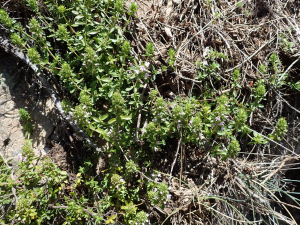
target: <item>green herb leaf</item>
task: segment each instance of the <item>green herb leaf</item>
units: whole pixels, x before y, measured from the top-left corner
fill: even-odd
[[[132,116],[131,115],[125,116],[124,115],[120,117],[122,118],[120,119],[125,120],[131,120],[132,118]]]
[[[109,119],[108,124],[111,124],[115,122],[116,120],[116,118],[114,118],[110,120]]]
[[[96,34],[100,31],[96,30],[91,30],[87,32],[87,34],[92,35]]]

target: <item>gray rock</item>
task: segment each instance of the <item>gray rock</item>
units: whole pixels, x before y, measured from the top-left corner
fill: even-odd
[[[22,64],[14,57],[0,50],[0,154],[7,159],[12,159],[11,164],[15,167],[18,163],[18,155],[22,152],[22,148],[25,142],[25,133],[19,115],[19,109],[24,108],[30,112],[33,121],[34,129],[30,139],[32,139],[32,147],[39,153],[45,154],[44,150],[46,139],[52,132],[59,119],[54,105],[51,99],[46,97],[46,91],[44,91],[36,85],[29,84],[29,73],[26,67],[22,69]]]

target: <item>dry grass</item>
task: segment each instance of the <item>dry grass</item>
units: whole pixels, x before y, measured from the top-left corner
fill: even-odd
[[[219,87],[215,89],[218,95],[217,89],[226,92],[225,87],[230,87],[232,72],[237,68],[242,72],[242,78],[240,84],[241,88],[237,94],[237,99],[244,104],[252,100],[252,85],[259,79],[264,79],[270,87],[266,94],[267,101],[263,103],[265,108],[256,110],[252,115],[249,122],[252,129],[264,135],[273,131],[277,120],[281,117],[286,117],[289,125],[288,134],[284,140],[279,143],[272,143],[262,146],[248,146],[244,137],[243,151],[237,159],[224,162],[209,156],[205,150],[181,145],[177,148],[177,154],[184,152],[187,158],[193,158],[197,163],[193,168],[186,166],[189,160],[185,161],[174,156],[174,162],[180,166],[175,175],[182,179],[172,179],[172,191],[174,198],[165,210],[152,209],[158,223],[187,224],[262,224],[261,220],[267,220],[266,224],[298,224],[287,208],[290,204],[282,202],[278,197],[278,192],[283,192],[286,184],[282,179],[289,168],[297,165],[300,150],[298,142],[299,138],[299,122],[297,104],[298,93],[290,90],[286,85],[276,89],[269,81],[270,77],[267,77],[258,70],[259,66],[266,63],[272,53],[278,54],[282,63],[280,69],[289,75],[289,80],[299,81],[300,33],[299,7],[297,1],[264,1],[260,0],[240,1],[184,1],[134,1],[138,6],[138,11],[135,19],[130,24],[129,29],[134,32],[127,36],[134,48],[134,54],[138,59],[145,60],[143,56],[147,42],[154,42],[156,54],[155,59],[151,63],[159,70],[162,65],[167,65],[167,51],[171,48],[175,49],[177,58],[173,70],[169,70],[157,77],[156,82],[152,88],[158,88],[161,95],[171,100],[171,95],[189,96],[196,88],[203,89],[202,85],[196,78],[198,74],[197,62],[207,63],[205,57],[210,49],[226,54],[230,60],[226,61],[220,60],[221,69],[217,75],[221,79]],[[168,181],[172,162],[159,170],[164,171]],[[285,49],[286,42],[293,42],[292,51]],[[214,77],[209,77],[211,85],[215,82]],[[294,204],[294,209],[299,210],[299,205]],[[194,155],[197,150],[200,154]],[[282,35],[286,35],[284,41]]]

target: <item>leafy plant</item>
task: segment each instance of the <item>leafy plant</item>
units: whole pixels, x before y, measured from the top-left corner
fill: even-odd
[[[32,122],[31,116],[27,110],[22,108],[18,110],[20,111],[19,112],[20,118],[23,123],[23,128],[25,132],[25,137],[29,138],[33,131],[33,127],[34,129]]]
[[[290,42],[289,41],[285,34],[280,34],[281,39],[280,42],[282,47],[285,52],[291,51],[289,52],[293,53],[294,50],[293,47],[295,44],[296,43]]]
[[[175,59],[176,51],[175,50],[171,48],[171,50],[170,48],[168,52],[169,60],[168,61],[169,67],[173,67],[173,66],[175,62],[176,58]]]
[[[285,118],[280,118],[277,123],[275,129],[273,133],[269,135],[269,138],[273,140],[277,140],[280,141],[283,137],[287,131],[287,126],[288,128],[287,121],[286,122]]]
[[[241,79],[240,75],[240,71],[237,69],[236,68],[232,74],[232,79],[233,81],[232,86],[233,88],[238,87],[236,88],[241,88],[241,86],[239,84],[240,79]]]
[[[252,142],[249,142],[249,144],[266,144],[268,141],[264,139],[260,133],[254,132],[253,133],[254,137],[252,138]]]
[[[22,24],[11,18],[4,10],[0,9],[0,21],[9,29],[12,42],[20,47],[26,52],[32,63],[36,64],[40,69],[52,72],[60,83],[70,94],[70,99],[63,99],[62,107],[67,120],[75,124],[98,143],[106,143],[100,148],[109,156],[107,160],[109,165],[97,179],[89,174],[94,165],[88,158],[80,168],[73,184],[68,183],[66,172],[60,170],[48,159],[41,159],[35,156],[30,141],[26,142],[20,160],[17,181],[9,178],[11,171],[2,163],[0,179],[8,184],[1,191],[12,196],[11,191],[14,184],[19,187],[17,194],[19,201],[8,210],[8,216],[3,221],[8,224],[15,218],[18,223],[44,223],[53,222],[53,218],[60,214],[64,215],[64,224],[85,223],[90,222],[111,224],[120,221],[127,224],[149,224],[148,215],[139,207],[142,196],[146,196],[151,204],[163,208],[171,198],[168,185],[162,181],[160,173],[154,174],[151,162],[154,153],[159,151],[168,154],[168,139],[177,139],[182,146],[194,145],[198,148],[209,149],[213,157],[218,157],[224,161],[238,156],[241,148],[239,138],[246,135],[252,139],[248,144],[267,144],[261,133],[254,132],[251,138],[247,124],[250,115],[258,109],[265,107],[261,102],[265,100],[268,86],[279,88],[286,84],[287,75],[282,72],[282,64],[277,54],[273,52],[266,63],[258,67],[263,78],[255,80],[249,101],[240,100],[237,96],[243,89],[243,81],[242,71],[235,69],[227,80],[222,75],[223,64],[230,60],[226,54],[209,49],[203,61],[197,63],[198,75],[195,79],[189,79],[195,83],[199,83],[198,93],[182,97],[179,92],[174,100],[170,101],[159,95],[159,88],[152,84],[162,72],[171,73],[175,68],[176,50],[169,48],[166,64],[159,68],[153,65],[155,52],[154,43],[149,42],[140,60],[133,57],[130,42],[125,39],[126,29],[138,8],[133,2],[126,12],[123,1],[67,1],[59,2],[50,0],[46,2],[50,17],[40,12],[38,3],[34,0],[29,0],[25,2],[31,10],[28,24],[25,29]],[[269,138],[273,140],[281,140],[287,130],[287,122],[281,117]],[[20,115],[28,138],[33,129],[29,113],[21,108]],[[148,164],[147,173],[140,168],[143,163]],[[213,1],[204,1],[205,7],[210,8]],[[283,38],[282,44],[283,48],[291,48]],[[34,160],[42,160],[42,165],[35,165]],[[12,203],[13,199],[4,201],[6,205]],[[242,8],[243,4],[238,2],[237,7]],[[248,11],[243,11],[246,16],[250,15]],[[137,175],[141,175],[143,179],[138,180]],[[107,213],[113,208],[114,214]],[[217,19],[222,16],[217,11]]]

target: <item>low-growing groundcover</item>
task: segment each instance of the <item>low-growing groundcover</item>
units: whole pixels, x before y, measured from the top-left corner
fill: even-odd
[[[1,222],[6,223],[46,224],[50,223],[65,224],[149,224],[178,223],[203,224],[255,224],[264,221],[268,224],[292,223],[294,219],[284,203],[280,202],[275,193],[289,195],[297,205],[299,201],[283,186],[287,181],[280,180],[283,165],[299,155],[290,153],[296,148],[284,138],[288,131],[295,138],[290,113],[283,113],[283,102],[293,115],[299,112],[293,102],[284,96],[299,96],[299,77],[290,69],[297,61],[288,68],[280,58],[289,57],[293,59],[295,51],[299,50],[293,41],[298,32],[294,19],[288,28],[282,28],[277,35],[270,35],[276,25],[273,19],[282,27],[287,21],[278,19],[268,3],[262,4],[269,17],[262,12],[248,11],[253,7],[259,10],[259,0],[254,6],[247,2],[226,1],[172,2],[165,5],[152,5],[146,17],[141,18],[141,9],[135,3],[129,4],[120,0],[96,1],[83,0],[71,1],[41,1],[29,0],[18,2],[18,8],[24,16],[24,20],[18,21],[11,7],[0,10],[0,22],[9,34],[13,44],[22,49],[39,69],[57,82],[69,95],[61,100],[64,120],[88,134],[100,150],[84,161],[79,169],[75,180],[70,181],[66,172],[61,170],[47,158],[36,158],[29,139],[23,149],[18,171],[13,171],[3,158],[1,162],[1,191],[2,213]],[[251,55],[251,44],[242,46],[236,34],[223,24],[230,23],[236,29],[243,24],[253,36],[257,34],[249,27],[263,24],[267,19],[269,31],[260,34],[268,39],[255,50]],[[20,114],[27,137],[33,129],[28,112],[21,110]],[[102,157],[108,164],[96,175],[92,172],[95,168],[91,160],[96,157]],[[264,57],[254,58],[260,50]],[[216,29],[217,24],[225,26],[223,30]],[[274,210],[275,203],[280,205],[280,210]],[[277,47],[265,49],[266,44]],[[175,21],[181,26],[175,29]],[[202,28],[192,25],[200,23]],[[79,133],[73,134],[81,138]],[[260,42],[258,35],[256,41]]]

